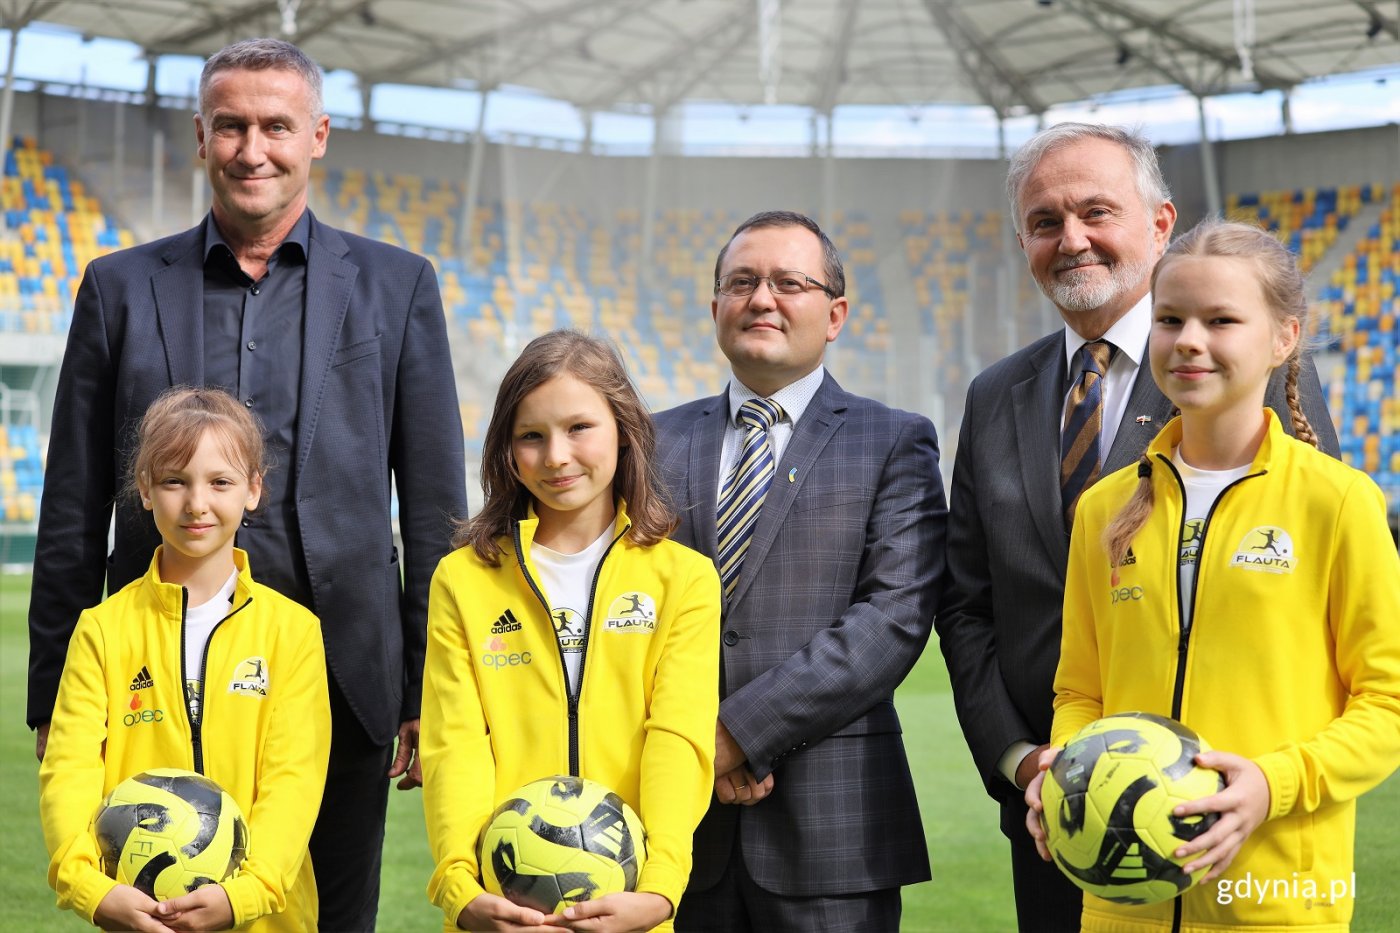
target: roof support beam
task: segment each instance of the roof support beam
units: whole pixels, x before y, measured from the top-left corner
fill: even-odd
[[[952,0],[924,0],[925,6],[957,55],[961,66],[985,103],[994,109],[999,116],[1005,116],[1013,103],[1018,100],[1035,113],[1044,112],[1048,106],[1028,83],[1023,75],[1011,67],[992,43],[974,29]],[[998,94],[997,87],[1009,89],[1012,95]]]
[[[374,71],[372,77],[375,83],[394,83],[414,72],[438,62],[469,54],[477,49],[501,45],[513,40],[519,41],[522,33],[570,18],[582,12],[595,11],[601,6],[615,4],[620,0],[575,0],[567,5],[537,11],[523,17],[509,21],[460,41],[437,46],[414,53]]]
[[[1061,0],[1064,6],[1087,19],[1094,8],[1110,14],[1136,28],[1146,30],[1176,47],[1193,53],[1203,59],[1213,61],[1221,67],[1223,72],[1241,67],[1236,51],[1197,38],[1179,28],[1175,19],[1169,16],[1154,18],[1118,0]],[[1287,88],[1296,83],[1294,79],[1260,65],[1256,61],[1253,74],[1261,88]]]
[[[832,111],[846,78],[846,64],[859,10],[857,0],[843,0],[838,13],[838,24],[827,60],[822,67],[821,83],[812,105],[817,112],[827,115]]]

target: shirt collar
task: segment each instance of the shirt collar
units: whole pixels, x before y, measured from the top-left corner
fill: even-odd
[[[300,248],[300,257],[304,259],[309,253],[310,210],[306,209],[302,213],[293,227],[274,253],[278,254],[289,245],[294,245]],[[221,247],[231,255],[233,251],[228,245],[217,225],[212,210],[206,216],[204,227],[204,259],[207,264],[213,248]]]
[[[1144,356],[1151,325],[1151,296],[1149,292],[1125,314],[1111,326],[1101,339],[1109,341],[1118,351],[1132,360],[1135,367],[1140,366]],[[1087,341],[1067,324],[1064,328],[1066,365],[1068,371],[1073,363],[1073,357]]]
[[[813,372],[778,390],[768,397],[782,408],[785,416],[779,420],[795,425],[810,404],[825,378],[826,370],[820,364]],[[728,390],[730,425],[739,425],[738,413],[742,404],[750,399],[761,397],[746,386],[732,372]]]

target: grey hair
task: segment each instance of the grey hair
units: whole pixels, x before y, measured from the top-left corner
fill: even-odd
[[[252,38],[239,41],[223,48],[207,60],[201,73],[198,90],[200,113],[204,111],[207,91],[213,76],[220,72],[232,70],[285,70],[297,73],[304,79],[313,99],[312,117],[319,117],[324,111],[322,72],[318,65],[296,45],[277,38]]]
[[[1150,213],[1171,198],[1171,192],[1162,174],[1155,150],[1150,141],[1140,134],[1123,128],[1110,125],[1065,122],[1050,127],[1038,133],[1017,151],[1009,163],[1006,184],[1006,191],[1016,232],[1021,233],[1021,207],[1019,200],[1023,186],[1040,161],[1053,152],[1086,139],[1104,140],[1122,147],[1131,157],[1136,184],[1141,201]]]

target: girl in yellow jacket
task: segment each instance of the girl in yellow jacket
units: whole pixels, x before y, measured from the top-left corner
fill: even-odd
[[[576,333],[556,330],[531,342],[503,378],[482,451],[483,509],[457,533],[456,550],[441,561],[431,585],[420,744],[428,835],[436,866],[427,890],[451,929],[571,928],[602,931],[668,928],[690,873],[692,834],[708,806],[713,782],[714,726],[717,717],[720,592],[717,574],[708,558],[666,539],[675,521],[658,494],[652,463],[654,435],[650,419],[615,352],[605,342]],[[479,836],[497,803],[524,783],[560,772],[592,779],[617,792],[639,814],[647,833],[647,858],[634,892],[608,894],[549,916],[483,891],[476,851]]]
[[[1223,772],[1227,787],[1217,794],[1178,807],[1175,814],[1220,813],[1212,829],[1176,850],[1187,873],[1209,866],[1201,882],[1176,900],[1151,906],[1120,905],[1086,894],[1082,923],[1088,930],[1348,929],[1358,885],[1352,872],[1355,799],[1400,767],[1400,561],[1387,527],[1383,494],[1367,476],[1319,452],[1297,401],[1298,343],[1308,310],[1294,258],[1270,235],[1253,227],[1207,220],[1172,246],[1155,270],[1149,355],[1155,380],[1182,415],[1165,426],[1138,466],[1114,473],[1083,495],[1075,518],[1065,598],[1062,652],[1057,674],[1052,744],[1061,746],[1082,727],[1105,714],[1137,709],[1177,718],[1220,750],[1199,755],[1198,764]],[[1262,400],[1270,372],[1287,364],[1286,386],[1297,439],[1289,437]],[[1026,793],[1037,811],[1042,777]],[[1045,851],[1035,814],[1027,823]]]
[[[254,931],[315,931],[318,905],[307,847],[325,780],[330,730],[326,675],[320,628],[313,614],[251,578],[246,555],[232,545],[246,509],[257,507],[264,473],[262,433],[245,408],[221,390],[172,389],[154,402],[141,423],[132,483],[163,537],[147,573],[80,617],[71,640],[40,773],[42,823],[51,859],[47,876],[61,906],[106,929],[156,931],[221,930],[249,924]],[[233,878],[160,903],[104,874],[90,823],[103,797],[125,778],[158,766],[198,771],[221,785],[241,807],[250,831],[246,858]]]

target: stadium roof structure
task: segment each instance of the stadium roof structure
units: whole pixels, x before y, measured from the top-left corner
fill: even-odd
[[[231,41],[253,35],[282,35],[301,45],[327,69],[349,69],[364,87],[389,83],[486,90],[507,86],[529,89],[590,111],[621,110],[659,113],[688,100],[801,105],[825,114],[840,105],[986,105],[1002,116],[1043,113],[1049,107],[1141,88],[1176,85],[1198,96],[1291,87],[1322,76],[1396,65],[1400,60],[1400,2],[1393,0],[746,0],[0,0],[0,17],[8,29],[41,19],[91,35],[129,40],[153,54],[207,55]]]

